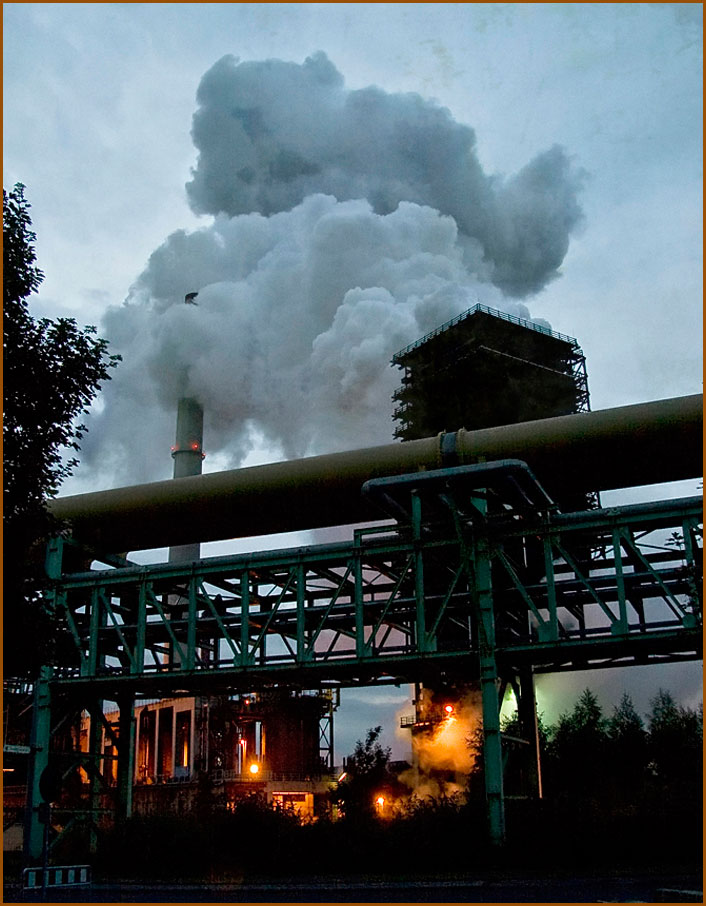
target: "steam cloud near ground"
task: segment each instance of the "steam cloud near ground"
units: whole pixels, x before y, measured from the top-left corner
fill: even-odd
[[[428,731],[412,735],[413,767],[401,773],[399,779],[411,789],[411,795],[419,799],[457,796],[466,797],[468,786],[468,777],[475,763],[476,753],[474,747],[476,736],[482,724],[481,694],[479,689],[468,689],[464,696],[454,703],[454,711]]]
[[[241,463],[258,437],[286,458],[388,442],[393,431],[391,394],[399,382],[399,372],[389,365],[393,353],[478,302],[529,318],[524,299],[555,278],[582,214],[577,200],[583,176],[560,147],[550,148],[509,179],[484,174],[476,155],[474,130],[455,121],[448,110],[415,94],[389,94],[377,87],[348,91],[342,76],[322,52],[300,65],[276,60],[240,63],[230,55],[218,61],[200,81],[192,133],[199,158],[186,192],[195,212],[214,216],[211,223],[192,233],[177,229],[153,254],[122,306],[109,309],[101,330],[124,360],[105,390],[103,410],[92,415],[84,449],[86,463],[120,485],[168,476],[177,399],[194,395],[205,408],[205,447],[233,467]],[[183,304],[186,292],[198,291],[197,306]]]

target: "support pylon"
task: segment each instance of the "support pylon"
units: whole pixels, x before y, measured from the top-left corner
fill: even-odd
[[[45,831],[43,818],[45,818],[39,780],[49,764],[49,751],[51,735],[51,699],[49,682],[53,672],[51,667],[45,666],[40,669],[34,692],[34,706],[30,745],[29,774],[27,788],[27,806],[26,813],[24,855],[26,865],[38,865],[42,863]]]

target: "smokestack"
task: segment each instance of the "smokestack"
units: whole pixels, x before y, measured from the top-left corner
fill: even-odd
[[[201,475],[204,456],[203,449],[203,409],[195,398],[186,397],[180,399],[178,405],[175,442],[172,448],[172,456],[174,460],[173,478],[177,479]],[[185,545],[171,547],[169,551],[169,562],[181,562],[200,559],[200,543],[193,543]]]
[[[197,400],[190,398],[181,398],[178,403],[175,443],[172,448],[172,456],[174,460],[173,478],[176,480],[200,475],[202,471],[203,448],[203,410]],[[169,563],[182,563],[200,559],[200,542],[170,547],[168,557]],[[170,596],[170,603],[175,606],[175,618],[184,619],[188,616],[188,610],[179,611],[180,596]],[[178,664],[181,659],[177,650],[172,650],[170,656],[173,663]]]
[[[202,471],[202,461],[205,457],[203,450],[203,410],[197,400],[193,398],[181,398],[178,405],[175,444],[172,448],[172,457],[174,461],[173,479],[179,478],[200,475]]]

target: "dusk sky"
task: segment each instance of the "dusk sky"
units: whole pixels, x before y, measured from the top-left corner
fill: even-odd
[[[116,4],[4,4],[4,187],[25,183],[45,282],[30,305],[34,316],[69,316],[97,327],[125,359],[91,415],[82,464],[65,486],[68,493],[170,477],[175,400],[186,392],[201,397],[206,410],[206,466],[209,470],[387,442],[392,433],[390,394],[399,377],[388,361],[395,351],[478,301],[541,322],[578,339],[587,359],[592,409],[702,392],[702,4],[619,4]],[[694,707],[701,699],[701,664],[540,678],[539,707],[551,721],[589,684],[608,708],[626,688],[643,714],[660,685]],[[394,734],[398,713],[413,713],[408,688],[346,692],[336,731],[339,759],[369,727],[381,723],[396,756],[404,757],[407,742]],[[199,291],[198,307],[182,305],[189,291]],[[684,482],[676,493],[697,493],[697,482]],[[647,499],[644,491],[609,499]]]

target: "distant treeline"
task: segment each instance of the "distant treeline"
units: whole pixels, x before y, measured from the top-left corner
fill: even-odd
[[[632,809],[647,797],[674,807],[683,800],[690,801],[702,782],[703,706],[693,709],[679,705],[670,692],[662,690],[652,699],[646,721],[639,715],[629,695],[625,693],[609,715],[604,713],[594,693],[586,688],[571,710],[561,715],[556,724],[545,727],[540,716],[538,722],[544,795],[551,799],[568,799],[593,800],[610,804],[613,809]],[[519,735],[517,715],[503,722],[502,731],[509,735]],[[506,773],[506,792],[511,793],[517,780],[509,769]]]

